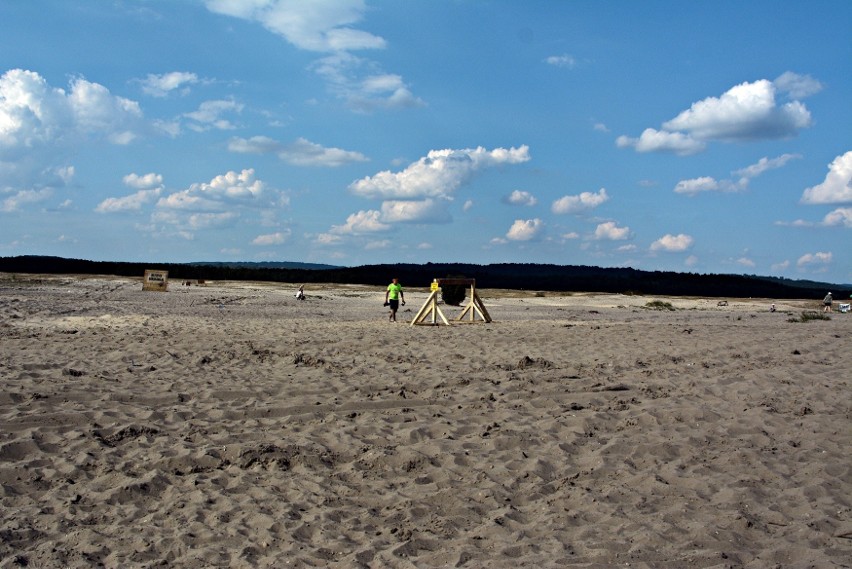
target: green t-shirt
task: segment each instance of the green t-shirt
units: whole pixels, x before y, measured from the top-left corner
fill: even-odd
[[[399,284],[392,283],[388,286],[389,298],[391,300],[398,300],[399,296],[403,291],[403,287]]]

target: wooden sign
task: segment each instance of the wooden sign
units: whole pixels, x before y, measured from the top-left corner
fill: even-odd
[[[152,270],[145,270],[143,281],[143,291],[160,291],[164,292],[167,291],[168,285],[168,271]]]

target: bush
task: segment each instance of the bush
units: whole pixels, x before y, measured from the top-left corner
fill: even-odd
[[[446,305],[456,306],[460,306],[466,296],[467,286],[463,285],[441,285],[441,298]],[[451,276],[449,274],[447,278],[466,278],[461,276]]]
[[[645,308],[657,310],[675,310],[675,309],[670,302],[666,302],[658,300],[657,300],[646,303]]]
[[[815,311],[802,311],[800,318],[793,317],[787,320],[790,322],[802,322],[802,323],[814,320],[830,320],[831,318],[825,314],[821,312]]]

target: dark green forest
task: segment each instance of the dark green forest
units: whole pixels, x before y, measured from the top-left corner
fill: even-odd
[[[146,269],[168,270],[170,280],[241,280],[295,283],[313,283],[356,284],[384,286],[395,276],[408,287],[428,287],[432,279],[450,276],[463,276],[476,279],[478,288],[492,288],[563,292],[575,291],[683,296],[797,299],[820,299],[830,290],[836,299],[848,298],[852,290],[852,285],[841,285],[811,281],[749,275],[705,274],[638,270],[630,268],[612,268],[512,263],[483,265],[450,263],[364,265],[353,267],[305,268],[289,267],[287,263],[264,264],[260,263],[171,264],[165,263],[106,262],[43,256],[0,257],[0,272],[13,273],[110,275],[141,277]]]

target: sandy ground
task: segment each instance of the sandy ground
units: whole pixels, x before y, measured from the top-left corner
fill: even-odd
[[[398,324],[388,323],[380,288],[308,285],[306,302],[294,300],[295,285],[221,282],[183,288],[172,281],[169,293],[142,292],[140,279],[47,277],[0,274],[0,567],[492,567],[652,567],[747,568],[852,567],[852,314],[833,314],[830,320],[791,322],[820,301],[776,301],[779,312],[769,313],[770,300],[667,298],[479,290],[495,322],[436,327],[407,325],[429,292],[410,288]],[[654,300],[671,303],[673,310],[647,309]]]

